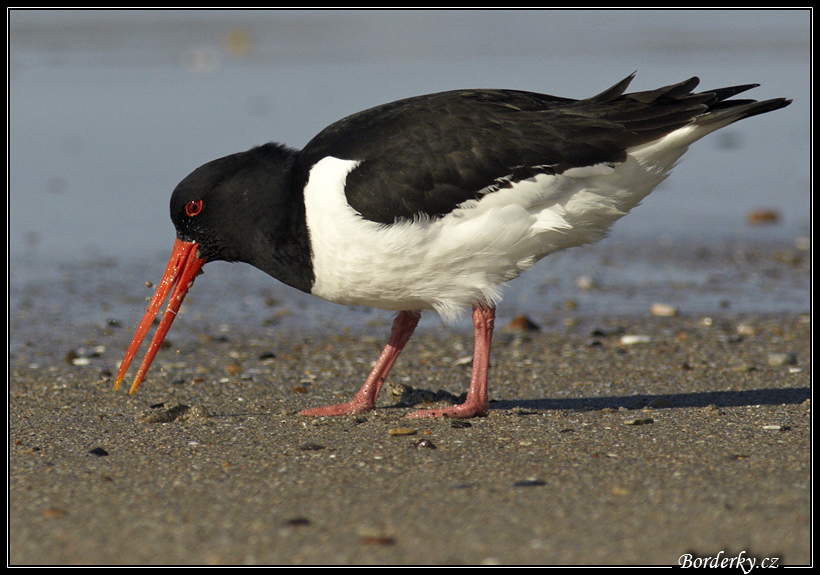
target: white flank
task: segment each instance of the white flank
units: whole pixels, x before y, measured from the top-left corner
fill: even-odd
[[[631,150],[626,161],[616,165],[602,165],[571,169],[558,176],[540,175],[459,205],[457,209],[441,218],[420,218],[388,225],[367,221],[347,204],[344,191],[346,177],[361,162],[325,157],[312,168],[305,191],[307,225],[310,235],[315,282],[311,293],[333,302],[397,310],[434,308],[447,323],[457,318],[467,305],[496,305],[501,297],[501,286],[553,251],[600,240],[614,221],[629,212],[664,179],[691,142],[707,133],[689,125],[658,140]]]

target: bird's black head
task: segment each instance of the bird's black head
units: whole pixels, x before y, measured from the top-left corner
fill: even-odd
[[[180,241],[197,243],[199,257],[208,261],[221,260],[253,263],[255,250],[265,250],[259,244],[274,233],[280,221],[287,214],[290,188],[295,152],[277,144],[268,144],[211,161],[198,168],[181,181],[172,194],[170,205],[171,217]]]
[[[298,211],[299,204],[293,202],[292,174],[296,153],[276,144],[270,144],[212,161],[195,170],[178,185],[171,197],[171,217],[177,231],[177,238],[165,273],[125,355],[115,381],[115,389],[119,386],[165,299],[169,297],[169,303],[131,388],[133,395],[151,364],[189,289],[204,264],[212,260],[244,261],[271,272],[288,270],[287,266],[276,267],[269,262],[279,262],[277,242],[282,235],[283,223],[294,220],[293,213]],[[284,273],[297,287],[309,284],[303,277],[300,284],[293,278],[299,275]]]

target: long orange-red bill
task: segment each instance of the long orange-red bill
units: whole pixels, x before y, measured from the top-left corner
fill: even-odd
[[[142,381],[158,351],[190,287],[206,260],[197,257],[197,244],[176,239],[170,259],[161,281],[126,353],[115,380],[114,389],[118,389],[133,359],[147,334],[152,323],[167,296],[171,292],[168,305],[144,358],[129,393],[134,394]]]

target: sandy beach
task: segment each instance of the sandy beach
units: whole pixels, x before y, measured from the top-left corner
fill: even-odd
[[[810,322],[808,314],[737,312],[728,303],[714,313],[640,314],[587,314],[568,299],[559,311],[530,309],[529,318],[541,328],[522,330],[499,324],[492,354],[490,415],[467,422],[404,419],[414,402],[452,400],[467,389],[472,344],[470,330],[431,322],[421,328],[397,364],[377,410],[364,416],[310,419],[295,414],[299,409],[347,399],[359,386],[386,338],[391,316],[382,314],[341,330],[287,328],[286,302],[250,307],[257,320],[190,311],[174,328],[150,375],[134,397],[111,389],[112,374],[139,316],[137,295],[149,290],[135,282],[104,304],[79,273],[63,295],[70,319],[55,311],[61,307],[35,288],[19,301],[12,319],[9,396],[9,559],[11,564],[386,564],[677,564],[681,557],[750,557],[793,565],[810,562]],[[797,262],[770,255],[763,265],[776,285],[802,285],[810,277],[807,257]],[[202,277],[192,293],[214,289]],[[99,315],[80,313],[84,306],[102,306]],[[588,297],[607,298],[604,285]],[[726,286],[714,280],[709,288],[725,293]],[[125,273],[115,267],[103,277]]]

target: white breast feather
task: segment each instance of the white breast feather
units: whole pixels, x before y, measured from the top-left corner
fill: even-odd
[[[447,323],[456,319],[467,305],[494,305],[500,301],[502,284],[518,276],[541,258],[554,251],[600,240],[612,223],[630,211],[664,179],[694,138],[690,127],[683,128],[658,141],[631,150],[625,163],[570,169],[560,175],[542,174],[464,203],[448,215],[435,219],[424,217],[388,225],[367,221],[347,204],[344,191],[346,177],[360,162],[327,157],[312,167],[305,193],[307,224],[310,235],[315,282],[311,293],[333,302],[397,310],[434,308]]]

